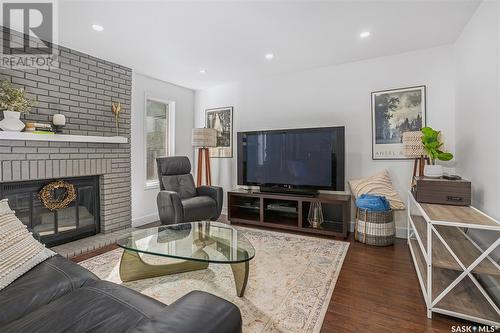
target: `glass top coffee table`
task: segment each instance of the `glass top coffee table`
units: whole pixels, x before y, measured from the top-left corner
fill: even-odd
[[[231,266],[236,286],[237,295],[242,297],[244,293],[248,279],[249,269],[249,262],[255,255],[255,250],[249,241],[237,230],[227,224],[216,222],[201,221],[201,222],[182,223],[132,231],[128,237],[118,240],[117,244],[124,249],[120,264],[120,277],[123,282],[202,269],[206,269],[210,263],[227,264]],[[157,265],[146,263],[139,254],[146,254],[163,257],[178,259],[171,263]]]

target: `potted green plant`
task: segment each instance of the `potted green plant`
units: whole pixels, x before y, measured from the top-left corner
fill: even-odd
[[[10,82],[5,80],[0,82],[0,108],[3,112],[4,118],[0,123],[0,128],[4,131],[14,131],[18,132],[23,130],[25,126],[23,122],[20,119],[21,113],[28,113],[31,108],[37,104],[33,100],[26,97],[23,88],[14,88]]]
[[[422,135],[422,140],[423,146],[430,160],[430,165],[425,165],[424,170],[424,176],[434,178],[438,178],[443,176],[443,170],[442,166],[436,164],[436,160],[447,161],[451,160],[453,158],[453,154],[441,150],[443,144],[440,137],[440,131],[437,131],[430,127],[425,127],[421,129]]]

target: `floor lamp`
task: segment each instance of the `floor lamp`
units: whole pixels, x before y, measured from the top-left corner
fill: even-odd
[[[211,185],[211,171],[210,164],[209,147],[216,147],[216,141],[217,133],[215,129],[209,128],[196,128],[192,130],[192,147],[198,148],[197,179],[197,185],[198,187],[202,185],[202,176],[203,168],[205,168],[205,175],[206,185]],[[203,165],[203,161],[205,162]]]
[[[403,152],[406,157],[413,158],[414,162],[413,173],[411,183],[411,188],[416,184],[415,177],[423,176],[424,172],[423,174],[425,164],[429,164],[429,158],[425,154],[424,148],[421,137],[422,137],[422,131],[411,131],[407,132],[404,132],[402,141],[403,145]]]

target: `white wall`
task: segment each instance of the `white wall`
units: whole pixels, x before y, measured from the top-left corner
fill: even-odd
[[[456,43],[456,143],[457,170],[472,181],[473,191],[473,204],[494,217],[500,220],[500,180],[499,176],[500,154],[500,63],[500,16],[499,12],[500,6],[497,1],[487,1],[482,3],[466,27]]]
[[[496,1],[484,1],[469,22],[456,43],[456,125],[457,171],[472,181],[472,197],[473,205],[500,221],[500,180],[499,175],[500,153],[500,4]],[[484,249],[488,248],[498,238],[498,233],[471,229],[469,235]],[[491,277],[482,275],[481,279],[486,288],[496,301],[500,303],[500,286],[497,280]],[[498,246],[492,254],[494,260],[500,261],[500,249]]]
[[[192,160],[193,154],[193,150],[191,146],[191,131],[193,127],[194,119],[194,91],[142,75],[133,72],[132,87],[132,115],[131,119],[132,137],[132,146],[131,150],[132,160],[132,225],[136,226],[156,221],[158,220],[158,214],[156,202],[156,198],[159,188],[152,188],[145,189],[144,136],[143,130],[144,126],[145,98],[146,94],[149,96],[164,100],[175,101],[175,154],[188,156]]]
[[[234,133],[245,130],[346,125],[346,180],[370,175],[384,168],[388,169],[399,192],[405,197],[411,177],[412,161],[374,161],[371,157],[371,126],[370,93],[379,90],[419,85],[427,85],[427,124],[443,131],[449,149],[454,151],[454,79],[453,46],[443,46],[399,55],[374,59],[266,78],[255,81],[230,84],[196,92],[195,105],[195,123],[202,127],[204,120],[204,109],[223,106],[234,106]],[[236,173],[236,158],[231,159],[212,159],[213,173],[213,182],[229,190],[237,186]],[[404,214],[398,214],[397,223],[400,236],[405,225]]]

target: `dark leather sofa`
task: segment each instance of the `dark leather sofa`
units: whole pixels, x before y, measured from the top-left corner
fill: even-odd
[[[60,256],[55,256],[41,263],[0,291],[0,333],[13,332],[48,332],[52,333],[63,332],[124,332],[213,333],[241,333],[241,315],[239,309],[231,303],[213,295],[199,291],[194,291],[186,295],[169,306],[125,287],[97,278],[94,274],[80,266]]]

